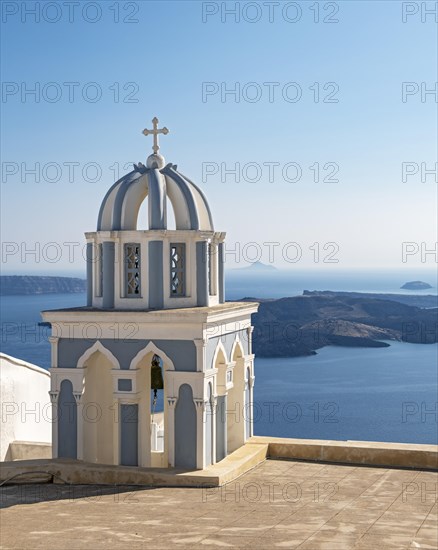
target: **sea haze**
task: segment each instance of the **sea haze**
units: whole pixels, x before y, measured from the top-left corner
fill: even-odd
[[[380,272],[363,270],[344,271],[334,268],[308,271],[302,270],[282,270],[262,272],[255,272],[250,269],[237,269],[226,271],[226,296],[228,300],[235,300],[244,297],[271,298],[280,298],[301,295],[304,290],[323,290],[356,292],[431,295],[436,295],[438,283],[436,270],[423,269],[411,270],[384,271]],[[432,288],[424,290],[403,290],[399,288],[407,281],[419,280],[430,284]]]

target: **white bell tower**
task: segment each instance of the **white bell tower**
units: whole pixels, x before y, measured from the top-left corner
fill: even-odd
[[[257,311],[257,303],[225,302],[224,271],[224,233],[215,231],[210,209],[204,193],[172,163],[167,164],[159,151],[158,136],[170,133],[166,127],[159,129],[158,118],[153,118],[153,130],[144,130],[143,135],[153,135],[153,154],[114,184],[106,193],[99,211],[96,232],[87,232],[87,305],[79,308],[43,312],[43,319],[52,323],[52,381],[51,396],[54,409],[53,444],[54,456],[75,458],[91,462],[152,467],[203,468],[220,460],[243,444],[252,434],[252,394],[254,381],[251,315]],[[163,379],[161,424],[151,423],[151,369],[158,364],[162,370]],[[148,200],[148,230],[137,230],[137,223],[141,205]],[[174,211],[176,229],[168,229],[167,201]],[[156,447],[157,432],[162,435],[163,444]]]

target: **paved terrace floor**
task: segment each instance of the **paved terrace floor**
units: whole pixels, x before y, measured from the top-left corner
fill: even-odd
[[[302,550],[334,549],[437,549],[437,491],[438,473],[429,471],[392,469],[276,460],[268,460],[227,486],[213,489],[173,488],[145,488],[51,485],[18,485],[1,488],[1,549],[8,549],[144,549],[210,548],[215,549],[238,548],[266,549],[277,548],[298,548]]]

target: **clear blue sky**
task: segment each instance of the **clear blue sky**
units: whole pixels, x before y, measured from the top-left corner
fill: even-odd
[[[339,267],[379,269],[436,265],[430,254],[422,264],[419,253],[402,264],[402,242],[424,243],[430,249],[436,241],[437,180],[430,174],[423,183],[419,173],[402,181],[402,162],[424,163],[431,169],[437,159],[437,102],[431,93],[421,100],[421,85],[431,90],[437,80],[437,26],[430,14],[421,22],[421,8],[402,23],[402,1],[357,1],[319,2],[320,22],[315,23],[315,2],[300,2],[301,15],[292,7],[284,16],[282,7],[258,3],[258,12],[246,2],[239,2],[240,22],[230,15],[221,23],[221,2],[118,2],[120,23],[115,22],[115,2],[98,2],[101,15],[95,23],[96,9],[82,1],[72,17],[65,5],[57,12],[45,2],[25,2],[30,10],[36,3],[40,21],[23,12],[22,2],[3,2],[2,43],[2,243],[17,243],[20,250],[57,241],[63,250],[61,261],[35,263],[29,254],[23,264],[18,253],[3,257],[3,272],[60,272],[82,270],[83,261],[79,254],[71,265],[63,242],[84,242],[83,231],[95,230],[99,205],[115,174],[114,163],[145,162],[152,144],[141,132],[155,115],[172,132],[161,140],[161,153],[204,189],[211,203],[216,229],[227,231],[228,248],[256,241],[264,252],[261,261],[269,262],[265,242],[298,242],[304,252],[299,263],[290,265],[278,253],[274,259],[279,267],[299,268],[322,267],[313,263],[312,243],[336,242],[339,247]],[[241,173],[240,183],[220,172],[221,162],[231,169],[236,164],[259,163],[260,181],[250,182],[255,172]],[[339,165],[338,182],[314,182],[311,167],[319,163],[322,171],[328,161]],[[221,101],[220,93],[202,98],[205,81],[230,88],[240,83],[240,102],[230,95]],[[300,165],[303,175],[295,184],[282,178],[282,166],[293,162]],[[285,101],[281,91],[290,81],[299,84],[303,96],[296,102]],[[84,181],[82,170],[87,163],[97,163],[103,172],[97,182]],[[402,82],[416,82],[420,91],[402,102]],[[204,163],[217,163],[220,173],[203,178]],[[335,104],[322,101],[335,87],[323,88],[327,82],[336,82]],[[39,82],[38,103],[33,95],[20,96]],[[83,92],[92,98],[97,88],[103,95],[97,102],[83,100]],[[266,163],[280,163],[271,182]],[[279,83],[270,102],[266,81]],[[23,174],[39,163],[39,183],[33,174]],[[78,163],[71,183],[67,163]],[[340,20],[336,23],[322,23],[323,17]],[[248,100],[262,89],[259,101]],[[219,12],[203,18],[203,10]],[[61,166],[61,175],[52,167],[49,163]],[[315,103],[316,82],[321,96]],[[283,92],[291,99],[294,87]],[[60,101],[50,101],[61,91]],[[269,9],[275,10],[271,23]],[[114,100],[119,87],[119,102]]]

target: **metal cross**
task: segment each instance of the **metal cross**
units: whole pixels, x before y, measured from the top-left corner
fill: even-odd
[[[144,129],[142,133],[146,136],[151,135],[153,135],[153,147],[152,147],[154,154],[157,154],[160,148],[158,144],[158,136],[159,134],[163,134],[165,135],[169,133],[169,130],[165,127],[161,129],[158,129],[158,125],[159,121],[157,117],[154,117],[152,121],[153,125],[153,130]]]

